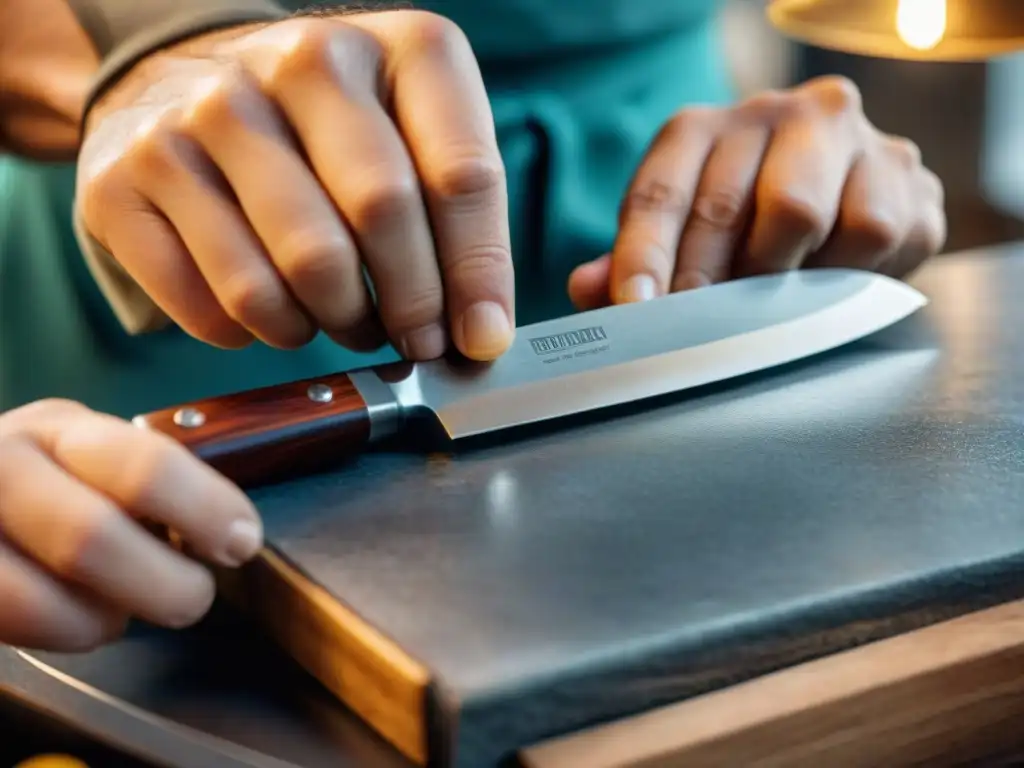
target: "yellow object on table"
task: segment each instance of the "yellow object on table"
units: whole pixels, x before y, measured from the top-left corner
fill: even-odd
[[[13,767],[15,768],[90,768],[87,764],[72,756],[60,754],[45,754],[29,758],[20,762]]]

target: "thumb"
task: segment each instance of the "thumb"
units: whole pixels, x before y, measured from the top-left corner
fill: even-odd
[[[611,303],[610,290],[611,255],[605,254],[599,258],[581,265],[572,272],[568,281],[568,293],[570,298],[577,310],[584,311],[600,308]]]

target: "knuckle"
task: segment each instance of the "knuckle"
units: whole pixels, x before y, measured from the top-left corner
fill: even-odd
[[[122,469],[119,491],[119,499],[126,507],[134,509],[155,509],[160,507],[161,490],[169,487],[167,480],[170,476],[174,455],[180,445],[166,438],[161,434],[140,429],[139,436],[128,459]]]
[[[769,90],[756,94],[749,98],[738,107],[737,113],[742,119],[757,123],[773,122],[777,117],[790,111],[796,100],[789,94],[775,90]]]
[[[624,199],[621,214],[623,218],[636,213],[677,214],[685,213],[690,208],[692,196],[688,190],[681,186],[658,181],[652,182],[636,186],[628,191]]]
[[[469,42],[462,30],[456,23],[442,15],[425,10],[407,11],[404,19],[407,24],[408,38],[411,45],[420,50],[433,53],[439,53],[447,58],[458,51],[469,47]]]
[[[477,286],[489,287],[488,283],[497,279],[504,280],[513,263],[509,247],[495,244],[493,245],[481,245],[464,251],[449,258],[446,267],[459,281]]]
[[[482,155],[466,157],[443,165],[432,177],[429,183],[442,198],[473,198],[487,195],[503,188],[505,184],[505,167],[500,159]]]
[[[812,120],[822,111],[814,99],[801,92],[790,92],[783,95],[779,100],[776,106],[776,115],[779,122],[789,124]]]
[[[243,271],[227,279],[219,288],[219,299],[224,310],[230,318],[245,327],[250,327],[263,321],[275,311],[280,309],[279,295],[275,285],[270,281]]]
[[[80,583],[89,581],[106,560],[109,553],[109,526],[117,512],[103,503],[94,508],[69,520],[68,526],[63,528],[54,542],[53,554],[49,565],[58,576],[67,580]]]
[[[128,161],[133,179],[136,185],[159,185],[171,183],[177,179],[183,170],[183,162],[177,138],[167,131],[154,130],[139,138],[129,150]]]
[[[306,285],[314,285],[329,281],[333,283],[349,245],[338,238],[331,238],[300,231],[292,234],[279,248],[279,259],[283,269],[291,280]]]
[[[824,241],[829,232],[830,224],[826,215],[818,206],[801,196],[789,193],[777,193],[769,197],[763,214],[769,219],[776,220],[789,229],[820,242]]]
[[[181,128],[187,133],[200,136],[207,135],[215,136],[244,120],[243,110],[248,88],[243,77],[237,74],[220,74],[206,78],[197,84],[190,104],[184,109],[180,119]]]
[[[275,90],[279,91],[296,81],[315,73],[324,71],[328,67],[330,44],[330,37],[321,25],[307,20],[297,20],[286,39],[286,43],[280,51],[269,74],[270,85]]]
[[[661,132],[660,138],[671,139],[677,139],[697,133],[706,132],[718,114],[717,110],[707,107],[689,107],[675,113],[666,123]]]
[[[357,231],[370,231],[389,226],[396,221],[411,214],[420,203],[419,185],[413,175],[397,175],[388,180],[370,185],[354,198],[351,208],[350,219],[353,226]]]
[[[277,90],[284,89],[294,83],[306,80],[312,75],[324,75],[334,78],[346,78],[353,72],[375,72],[384,54],[381,45],[372,35],[349,24],[336,24],[322,18],[302,18],[289,21],[289,28],[283,37],[278,56],[270,72],[270,86]]]
[[[333,45],[336,38],[336,30],[323,23],[323,19],[299,19],[292,22],[289,28],[289,34],[284,37],[280,53],[278,74],[282,76],[300,75],[324,70],[328,65]]]
[[[731,231],[739,228],[747,207],[747,198],[740,190],[725,188],[718,188],[698,196],[693,206],[692,215],[694,222],[713,229]]]
[[[904,168],[910,170],[915,169],[922,164],[922,153],[919,145],[910,139],[902,137],[891,137],[886,142],[886,146],[889,154]]]
[[[452,257],[444,264],[447,275],[446,282],[458,286],[465,286],[467,292],[471,291],[475,295],[489,295],[493,296],[505,294],[512,280],[512,255],[508,246],[495,244],[487,244],[474,247]]]
[[[898,224],[890,218],[876,214],[862,213],[847,217],[844,228],[869,250],[880,252],[890,252],[898,247],[903,238],[904,232]]]
[[[820,110],[831,115],[851,115],[861,113],[863,107],[862,96],[859,88],[854,81],[847,77],[839,75],[828,75],[813,81],[809,92],[813,95],[815,103]]]
[[[404,290],[401,302],[392,301],[382,291],[381,308],[386,324],[394,335],[400,336],[440,320],[443,315],[444,305],[444,298],[441,286],[439,285],[424,286],[412,291]]]

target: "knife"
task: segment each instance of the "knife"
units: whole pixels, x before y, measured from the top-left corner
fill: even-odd
[[[825,268],[746,278],[633,304],[607,307],[519,328],[511,348],[498,360],[487,364],[446,358],[420,363],[393,363],[210,398],[135,417],[134,424],[170,435],[240,486],[258,483],[359,452],[382,439],[401,435],[421,416],[454,440],[681,391],[778,366],[839,347],[880,330],[912,314],[928,302],[922,294],[903,282],[867,271]]]

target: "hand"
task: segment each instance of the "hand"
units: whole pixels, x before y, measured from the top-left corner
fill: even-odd
[[[141,523],[164,525],[175,531],[197,556],[230,568],[250,559],[262,545],[262,530],[255,509],[239,490],[168,438],[68,401],[41,401],[0,415],[0,643],[67,652],[88,650],[118,637],[131,616],[166,627],[180,628],[195,622],[205,614],[214,599],[214,579],[205,567],[152,536]]]
[[[763,94],[730,109],[684,109],[660,131],[634,178],[621,210],[620,228],[611,254],[579,267],[570,278],[569,292],[579,309],[638,300],[740,277],[806,267],[856,267],[902,278],[942,248],[946,235],[942,183],[922,165],[919,149],[908,140],[885,135],[871,125],[863,113],[858,89],[846,79],[826,76],[787,92]]]
[[[278,348],[301,347],[321,330],[356,351],[374,349],[388,339],[409,359],[428,359],[442,355],[451,340],[468,358],[495,359],[510,345],[514,328],[513,281],[504,172],[488,100],[472,50],[457,26],[426,12],[394,11],[306,17],[206,34],[155,55],[132,70],[91,112],[79,165],[78,203],[86,227],[177,325],[196,338],[226,348],[242,347],[255,338]],[[376,307],[364,277],[364,267],[372,280]]]

